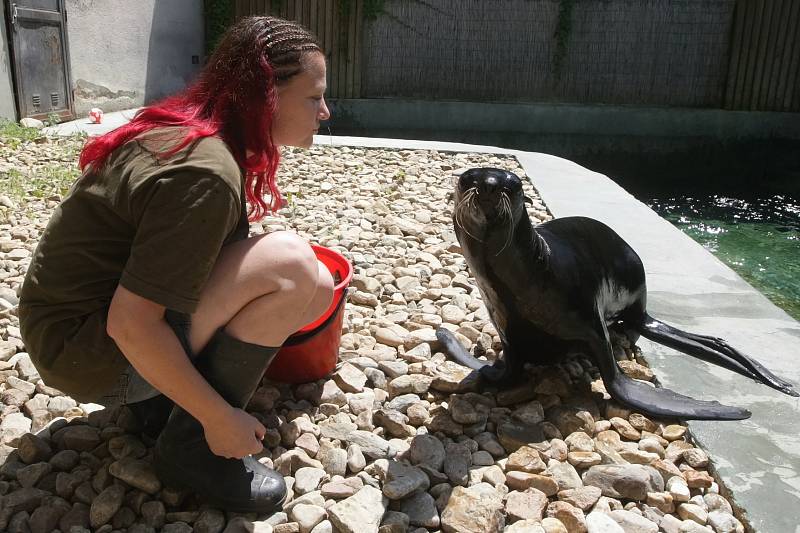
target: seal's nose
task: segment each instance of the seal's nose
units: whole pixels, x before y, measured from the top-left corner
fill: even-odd
[[[479,190],[480,193],[485,193],[490,195],[496,192],[499,186],[499,180],[494,176],[489,176],[480,183]]]

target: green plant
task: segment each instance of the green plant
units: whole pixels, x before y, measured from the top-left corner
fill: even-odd
[[[45,125],[50,127],[58,125],[60,122],[60,116],[57,112],[52,112],[47,115],[46,121],[45,119],[44,121]]]
[[[40,129],[23,126],[17,122],[6,119],[0,119],[0,139],[4,143],[16,148],[22,141],[34,141],[44,136]]]
[[[0,194],[5,194],[17,202],[23,202],[31,198],[48,198],[52,196],[64,196],[81,173],[76,167],[61,165],[49,165],[44,167],[34,169],[24,172],[14,169],[10,169],[0,174]]]

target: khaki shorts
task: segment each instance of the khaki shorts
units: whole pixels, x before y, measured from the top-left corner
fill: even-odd
[[[148,383],[130,364],[121,373],[114,388],[94,402],[109,408],[142,401],[155,397],[162,393]],[[188,338],[191,325],[191,319],[190,315],[167,309],[165,313],[165,319],[175,333],[184,349],[191,359],[195,359]]]

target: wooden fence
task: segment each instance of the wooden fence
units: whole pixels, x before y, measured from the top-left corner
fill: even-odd
[[[673,3],[661,0],[596,2],[585,0],[574,3],[571,41],[563,63],[564,77],[553,80],[548,68],[554,45],[553,33],[559,5],[557,0],[519,1],[490,2],[495,17],[530,9],[530,22],[520,21],[519,14],[499,24],[524,26],[513,31],[514,39],[493,27],[497,20],[471,19],[469,5],[484,6],[473,1],[456,3],[445,0],[423,2],[386,1],[387,12],[371,22],[364,20],[364,0],[234,0],[236,17],[254,14],[269,14],[299,21],[318,36],[328,58],[328,97],[333,98],[423,97],[441,99],[512,101],[555,101],[689,106],[760,111],[800,111],[800,0],[711,0]],[[472,65],[487,64],[498,70],[467,72],[470,67],[452,62],[452,49],[471,48]],[[466,27],[491,28],[492,41],[484,41],[483,53],[475,48],[472,30],[463,42],[458,34]],[[514,60],[508,69],[497,62],[497,47]],[[468,76],[485,80],[481,83],[466,83]],[[508,49],[515,41],[520,50]],[[348,6],[349,12],[341,13],[342,6]],[[638,34],[646,41],[636,43]],[[663,41],[659,50],[656,37]],[[499,43],[508,38],[511,45]]]
[[[332,98],[359,98],[361,94],[361,39],[363,23],[363,0],[351,0],[345,4],[338,0],[234,0],[234,12],[236,18],[249,15],[272,15],[300,22],[317,36],[326,54],[328,65],[328,86],[327,97]],[[349,5],[349,13],[341,13],[341,5]]]
[[[780,111],[800,111],[800,0],[738,0],[736,8],[736,20],[733,28],[728,76],[724,105],[725,109]]]

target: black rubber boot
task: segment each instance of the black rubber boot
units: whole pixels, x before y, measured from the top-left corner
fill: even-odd
[[[169,398],[162,394],[160,394],[152,398],[137,402],[126,404],[123,406],[129,409],[136,419],[141,425],[141,435],[145,436],[150,439],[151,443],[155,441],[165,426],[175,404]]]
[[[241,460],[223,458],[211,452],[205,439],[202,425],[182,408],[175,406],[165,427],[158,438],[155,449],[155,469],[164,484],[191,489],[212,505],[228,511],[268,514],[280,510],[287,491],[283,476],[264,466],[250,455]],[[213,388],[234,407],[244,408],[260,383],[263,375],[279,348],[262,346],[244,342],[227,335],[221,328],[197,357],[196,367]]]

